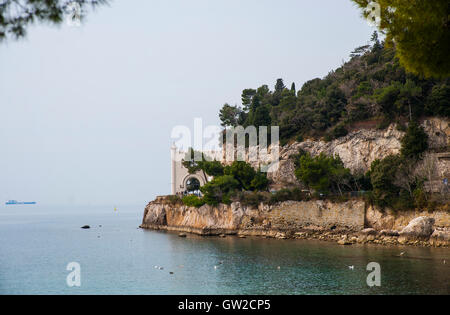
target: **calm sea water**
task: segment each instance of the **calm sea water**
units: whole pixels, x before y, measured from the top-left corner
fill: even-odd
[[[119,208],[115,213],[112,207],[54,208],[45,208],[41,206],[0,206],[0,294],[450,294],[450,249],[442,249],[356,245],[345,248],[336,244],[311,241],[289,240],[285,241],[253,238],[239,239],[234,237],[220,238],[206,238],[191,236],[180,238],[175,234],[137,229],[141,220],[143,206]],[[366,285],[367,274],[366,267],[369,262],[378,262],[381,266],[381,287],[371,288]],[[66,267],[69,262],[78,262],[81,267],[81,287],[68,287],[66,283],[67,272]],[[84,224],[90,224],[91,230],[79,229]],[[154,266],[163,266],[163,270],[155,269]],[[400,257],[399,252],[406,252]]]

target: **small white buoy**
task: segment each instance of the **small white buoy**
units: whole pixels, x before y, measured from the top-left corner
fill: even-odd
[[[282,268],[279,266],[276,268],[279,270]]]
[[[214,269],[217,269],[217,266],[214,266]]]

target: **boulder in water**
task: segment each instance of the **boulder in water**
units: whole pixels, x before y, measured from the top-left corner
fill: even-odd
[[[400,237],[399,242],[401,243],[405,243],[405,241],[418,240],[422,239],[427,239],[431,236],[434,231],[433,226],[435,222],[435,218],[423,217],[419,217],[414,219],[399,233]]]

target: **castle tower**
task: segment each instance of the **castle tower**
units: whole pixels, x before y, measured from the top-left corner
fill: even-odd
[[[174,143],[173,145],[172,143],[171,150],[171,194],[174,195],[177,193],[176,188],[176,158],[177,148]]]
[[[201,186],[205,185],[208,181],[203,172],[200,171],[194,174],[189,174],[188,170],[183,166],[182,161],[186,153],[186,152],[179,151],[177,147],[173,144],[170,149],[171,153],[171,195],[177,195],[182,194],[186,191],[189,180],[194,179],[198,180]]]

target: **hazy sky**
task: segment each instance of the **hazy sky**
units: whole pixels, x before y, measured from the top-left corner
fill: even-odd
[[[7,199],[34,200],[44,204],[144,205],[158,195],[170,193],[170,132],[175,125],[185,125],[193,128],[194,117],[202,117],[205,125],[218,123],[218,111],[225,102],[232,104],[239,103],[242,89],[268,84],[272,89],[277,78],[283,78],[288,86],[294,81],[299,89],[305,81],[322,76],[341,65],[355,47],[365,44],[373,31],[360,16],[360,11],[348,0],[145,0],[135,1],[115,0],[109,5],[89,14],[82,27],[31,26],[26,40],[0,43],[0,201],[2,206]]]

